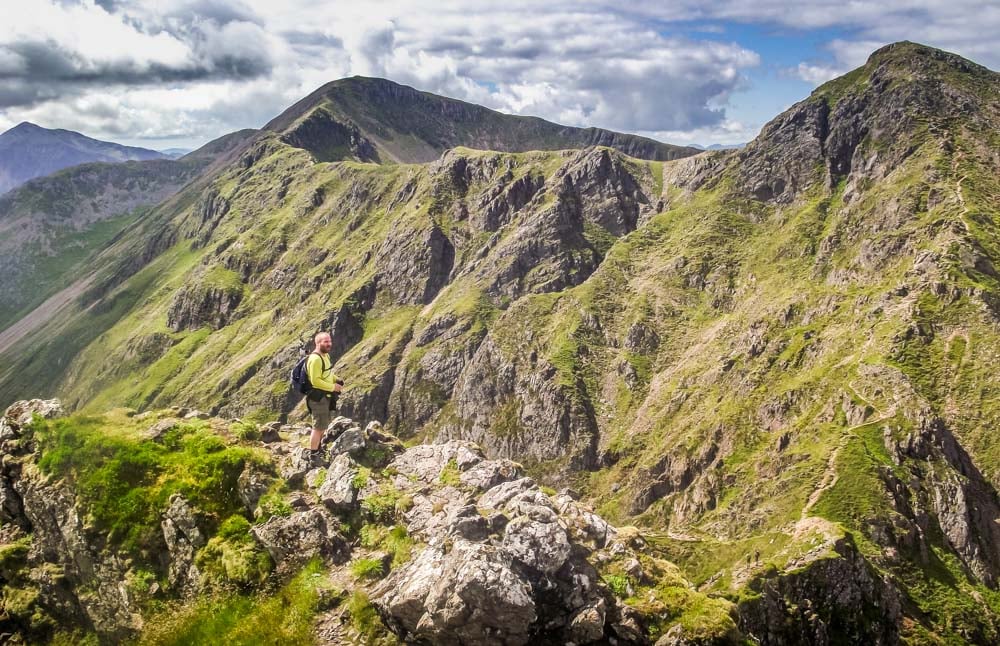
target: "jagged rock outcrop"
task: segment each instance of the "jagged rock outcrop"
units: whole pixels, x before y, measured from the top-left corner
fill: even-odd
[[[172,587],[183,595],[190,596],[199,592],[201,574],[195,563],[195,555],[198,550],[205,546],[206,540],[202,532],[198,527],[194,512],[186,500],[179,494],[174,494],[171,498],[168,506],[164,513],[161,525],[169,557],[169,563],[167,575],[168,581]]]
[[[379,162],[379,155],[376,147],[355,125],[342,123],[326,110],[317,109],[282,138],[290,145],[309,150],[318,161],[326,162],[353,159],[363,162]]]
[[[375,256],[376,263],[384,268],[377,277],[381,292],[390,303],[425,304],[430,302],[448,281],[455,257],[455,247],[439,226],[432,226],[425,231],[416,233],[409,228],[402,228],[388,236]]]
[[[930,415],[922,418],[919,426],[904,434],[887,426],[884,433],[886,447],[895,463],[907,466],[917,482],[904,483],[896,474],[884,474],[887,489],[892,492],[894,509],[906,519],[899,527],[885,527],[878,530],[879,538],[902,550],[916,550],[927,563],[931,558],[933,536],[941,535],[962,561],[969,574],[987,585],[995,586],[1000,576],[1000,528],[995,520],[1000,517],[1000,503],[996,490],[988,483],[941,418]]]
[[[596,423],[592,411],[582,402],[552,381],[557,369],[550,364],[519,355],[511,357],[488,336],[467,364],[456,382],[453,395],[461,425],[442,427],[441,437],[463,438],[481,444],[492,454],[540,461],[566,458],[575,468],[586,468],[595,462]],[[532,434],[528,429],[542,425],[549,430],[545,435]]]
[[[25,571],[1,572],[7,594],[13,594],[23,585],[19,594],[33,600],[18,607],[19,616],[8,606],[0,624],[14,623],[8,627],[27,629],[29,635],[35,630],[53,628],[43,620],[48,615],[57,620],[92,629],[110,639],[122,639],[142,625],[137,602],[124,583],[127,566],[117,555],[104,549],[105,538],[88,526],[78,506],[75,494],[67,483],[46,481],[31,459],[33,447],[30,437],[24,437],[34,416],[52,418],[63,414],[59,400],[17,401],[7,408],[0,422],[0,454],[3,460],[0,475],[0,494],[3,498],[5,521],[18,529],[13,536],[31,538],[22,566]],[[5,543],[12,537],[5,526],[3,533]],[[50,564],[56,565],[58,576],[50,572]],[[35,616],[27,626],[21,623]]]
[[[277,565],[279,574],[290,575],[311,559],[315,557],[343,562],[347,551],[344,539],[337,530],[339,522],[329,514],[318,508],[308,508],[285,517],[273,516],[260,525],[254,526],[251,531],[254,536],[264,547]]]
[[[510,461],[485,459],[473,443],[454,441],[443,444],[418,446],[404,451],[389,464],[393,487],[412,500],[412,506],[403,516],[408,532],[427,544],[414,558],[372,589],[372,599],[390,626],[402,637],[441,643],[522,644],[542,641],[592,643],[617,634],[606,608],[617,603],[605,587],[591,560],[614,536],[615,530],[567,496],[554,501]],[[360,493],[360,505],[365,505],[365,492]]]
[[[787,204],[820,178],[831,188],[842,179],[846,179],[845,202],[862,189],[860,183],[881,180],[917,149],[922,138],[912,136],[925,117],[941,125],[958,114],[963,105],[975,104],[979,98],[966,87],[949,87],[941,74],[956,70],[972,71],[971,63],[952,54],[907,43],[896,43],[873,52],[864,69],[867,75],[864,83],[852,88],[847,77],[828,90],[820,92],[793,107],[765,126],[759,136],[737,154],[737,180],[740,187],[758,200]]]
[[[781,575],[764,575],[750,582],[748,586],[756,595],[738,605],[740,625],[746,635],[758,643],[768,646],[803,644],[830,645],[840,643],[896,644],[900,642],[899,628],[904,600],[897,589],[879,575],[858,552],[852,542],[841,540],[834,547],[835,555],[813,561],[799,570]],[[864,623],[857,622],[860,617],[868,618]]]
[[[245,292],[239,287],[228,285],[216,285],[197,283],[178,293],[167,311],[167,326],[174,331],[198,329],[203,326],[208,326],[214,329],[220,328],[229,323]]]
[[[679,619],[671,606],[696,593],[634,528],[617,529],[570,493],[548,494],[511,459],[487,459],[478,445],[463,440],[405,448],[376,421],[363,428],[348,418],[338,416],[328,432],[329,462],[320,466],[294,438],[310,429],[281,425],[276,441],[258,443],[275,464],[249,463],[236,480],[240,502],[257,518],[252,525],[243,517],[219,534],[184,496],[173,494],[161,514],[165,594],[189,599],[217,584],[226,571],[242,583],[271,580],[286,580],[315,558],[332,577],[346,577],[358,562],[382,564],[372,583],[354,578],[390,630],[403,640],[468,644],[651,643],[651,630],[660,643],[738,643],[741,633],[767,644],[836,643],[840,637],[882,644],[898,643],[904,598],[889,577],[877,573],[849,537],[832,537],[789,564],[789,571],[769,570],[749,579],[749,594],[736,606],[702,596],[692,604],[713,604],[712,614],[694,624]],[[122,639],[141,630],[143,619],[135,586],[123,584],[136,576],[129,561],[81,521],[80,504],[67,482],[45,480],[33,462],[38,458],[21,421],[61,412],[58,401],[17,402],[3,419],[3,475],[18,503],[5,511],[22,521],[4,528],[4,542],[22,535],[30,540],[23,567],[8,557],[0,576],[11,585],[33,585],[35,604],[50,616],[90,628],[108,639]],[[939,450],[947,452],[948,441],[932,425],[897,446],[901,460],[924,459]],[[333,642],[352,639],[349,625],[336,628],[336,610],[322,611]],[[410,546],[388,555],[371,539],[390,532]],[[210,425],[215,419],[198,420],[190,410],[179,409],[160,416],[176,431],[177,416]],[[292,490],[275,503],[273,483],[276,470]],[[135,420],[140,440],[154,445],[165,440],[142,432],[146,418]],[[41,576],[53,563],[62,569],[65,578]],[[365,523],[360,540],[353,537],[355,518]],[[246,567],[257,567],[262,579],[248,578]],[[233,527],[248,528],[244,539]]]

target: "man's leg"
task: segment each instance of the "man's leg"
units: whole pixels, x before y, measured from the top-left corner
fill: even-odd
[[[323,437],[327,427],[329,426],[331,417],[329,396],[324,396],[317,401],[312,401],[312,410],[314,419],[310,442],[310,447],[313,452],[320,450]]]

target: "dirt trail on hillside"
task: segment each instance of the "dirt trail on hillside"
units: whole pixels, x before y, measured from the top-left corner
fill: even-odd
[[[96,275],[92,274],[76,282],[49,298],[25,316],[6,329],[0,332],[0,354],[4,353],[28,334],[52,319],[55,314],[81,294],[93,281]]]

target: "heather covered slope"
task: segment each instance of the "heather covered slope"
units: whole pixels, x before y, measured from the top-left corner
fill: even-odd
[[[70,315],[58,318],[3,356],[0,397],[58,393],[70,407],[100,411],[117,404],[143,409],[182,404],[262,421],[301,413],[284,380],[312,330],[333,329],[338,372],[348,380],[344,409],[356,418],[379,419],[405,438],[474,440],[492,457],[511,457],[548,485],[572,484],[613,522],[638,522],[651,530],[651,547],[705,592],[734,599],[741,630],[769,644],[821,641],[990,643],[998,638],[1000,546],[997,530],[1000,454],[993,433],[1000,407],[993,371],[998,338],[997,221],[1000,133],[997,73],[943,52],[903,42],[876,52],[864,67],[821,88],[770,123],[748,147],[665,162],[639,160],[607,147],[518,153],[453,149],[429,164],[321,162],[283,127],[256,140],[216,175],[176,197],[101,260],[99,278]],[[68,353],[73,358],[62,372],[49,369]]]

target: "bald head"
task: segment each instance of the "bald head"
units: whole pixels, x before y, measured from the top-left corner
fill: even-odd
[[[330,334],[326,332],[320,332],[315,335],[314,340],[316,351],[324,354],[329,353],[332,346],[332,339]]]

